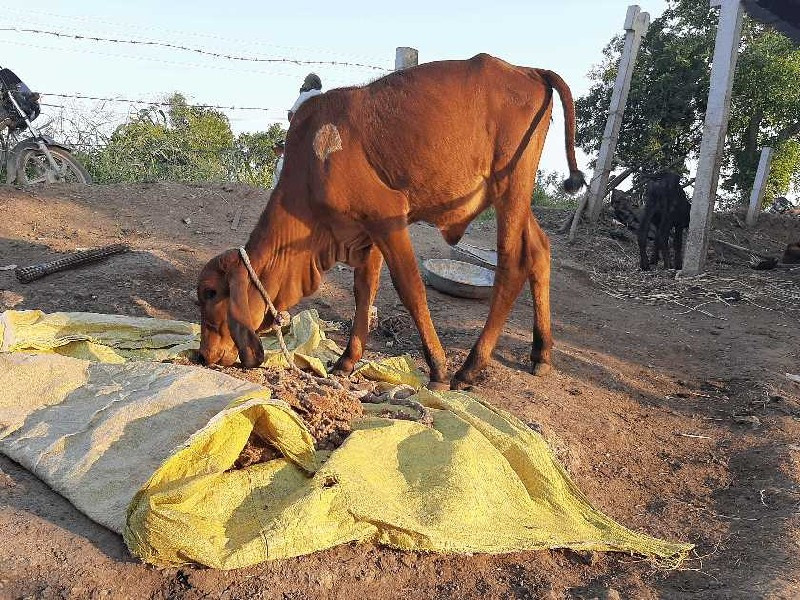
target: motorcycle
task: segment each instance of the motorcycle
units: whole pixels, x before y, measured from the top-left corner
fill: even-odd
[[[92,182],[91,177],[81,163],[73,156],[71,148],[57,142],[34,127],[32,123],[40,114],[39,94],[33,92],[9,69],[3,67],[0,71],[0,153],[5,161],[7,182],[26,185],[41,183],[77,183],[88,184]],[[26,130],[30,132],[30,136],[20,140],[20,135]]]

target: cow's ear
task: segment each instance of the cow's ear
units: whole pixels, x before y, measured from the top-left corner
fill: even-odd
[[[264,351],[259,338],[250,325],[249,289],[251,283],[244,265],[234,266],[228,273],[229,295],[228,316],[228,326],[237,348],[241,364],[247,368],[257,367],[264,362]]]

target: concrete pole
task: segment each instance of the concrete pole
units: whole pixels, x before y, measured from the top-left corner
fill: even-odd
[[[763,147],[762,150],[753,188],[751,194],[749,207],[746,219],[746,225],[751,228],[755,225],[760,209],[769,175],[769,168],[773,152],[772,147]]]
[[[682,275],[690,276],[700,274],[704,269],[716,195],[720,166],[729,117],[731,95],[738,50],[741,38],[743,4],[741,0],[711,0],[710,5],[721,9],[715,44],[706,114],[696,176]]]
[[[396,47],[395,67],[395,71],[401,70],[418,65],[418,50],[410,47]]]
[[[640,12],[640,7],[632,4],[627,10],[624,26],[626,35],[616,80],[612,94],[609,111],[593,177],[585,195],[581,198],[570,228],[569,239],[574,240],[581,215],[587,203],[590,222],[595,223],[599,216],[614,157],[631,81],[632,74],[641,40],[649,25],[650,18],[648,12]]]

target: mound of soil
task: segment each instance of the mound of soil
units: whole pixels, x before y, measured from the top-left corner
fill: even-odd
[[[243,469],[254,464],[268,462],[278,458],[282,458],[282,453],[269,442],[263,439],[254,433],[251,433],[245,446],[234,464],[234,469]]]
[[[371,390],[372,386],[367,383],[356,383],[344,378],[336,378],[342,387],[315,385],[291,370],[276,368],[263,368],[247,369],[236,366],[224,367],[214,366],[210,368],[233,377],[261,385],[271,390],[273,397],[287,402],[302,418],[315,441],[315,449],[331,451],[339,447],[351,431],[351,423],[364,415],[359,397],[350,390],[356,386]],[[236,463],[236,468],[243,468],[252,464],[268,461],[282,456],[277,449],[253,433]],[[170,362],[187,365],[194,364],[189,359],[179,358]]]
[[[351,422],[361,417],[363,413],[360,401],[349,392],[350,384],[348,380],[339,378],[338,381],[343,385],[342,389],[327,386],[315,385],[291,370],[274,368],[245,369],[233,366],[218,369],[231,376],[261,384],[271,390],[274,397],[285,401],[301,416],[314,439],[317,450],[334,450],[340,446],[351,430]]]

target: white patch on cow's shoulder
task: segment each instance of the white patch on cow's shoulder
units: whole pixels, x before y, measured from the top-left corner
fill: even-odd
[[[342,149],[342,141],[337,127],[331,123],[327,123],[320,128],[315,135],[313,145],[316,156],[321,160],[325,161],[331,153]]]

